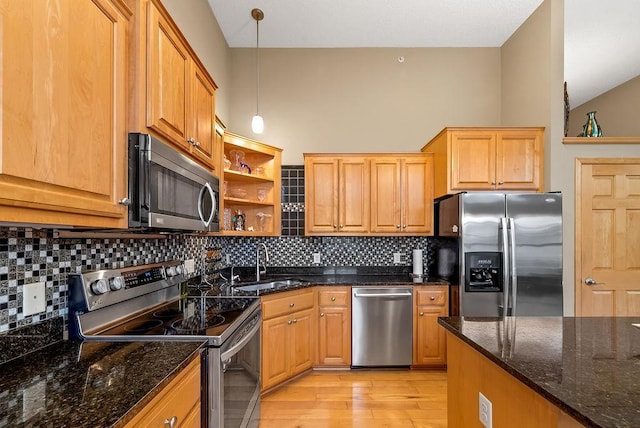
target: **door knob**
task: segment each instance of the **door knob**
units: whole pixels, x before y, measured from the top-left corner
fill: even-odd
[[[590,277],[587,277],[584,282],[585,282],[586,285],[591,286],[600,285],[597,282],[597,281]]]

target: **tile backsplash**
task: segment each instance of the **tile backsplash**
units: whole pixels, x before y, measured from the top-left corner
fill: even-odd
[[[413,248],[423,249],[425,274],[436,275],[435,256],[439,247],[449,245],[446,241],[431,237],[304,237],[304,170],[302,166],[283,166],[282,237],[232,237],[188,235],[168,235],[163,238],[134,239],[130,238],[60,238],[53,229],[42,229],[0,226],[0,337],[21,327],[63,318],[66,324],[67,304],[67,274],[117,267],[125,267],[176,259],[194,259],[197,272],[202,270],[205,248],[220,248],[224,266],[255,266],[257,243],[266,243],[270,256],[268,267],[341,267],[364,266],[411,266]],[[23,285],[43,281],[46,288],[46,312],[24,317],[22,303]],[[401,263],[393,263],[393,253],[402,253]],[[320,263],[314,263],[314,254],[320,254]]]

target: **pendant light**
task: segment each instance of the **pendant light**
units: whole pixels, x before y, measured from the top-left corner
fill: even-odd
[[[261,134],[264,130],[264,123],[263,119],[259,114],[259,22],[264,18],[264,14],[262,10],[256,8],[251,11],[251,15],[256,22],[256,113],[252,119],[252,131],[257,134]]]

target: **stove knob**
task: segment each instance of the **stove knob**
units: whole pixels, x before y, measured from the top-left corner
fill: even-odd
[[[107,281],[104,279],[99,279],[95,281],[90,285],[90,286],[92,293],[96,295],[100,295],[106,293],[108,290]]]
[[[118,276],[109,279],[109,285],[111,290],[116,291],[122,289],[124,284],[124,280],[122,276]]]
[[[173,266],[166,268],[166,274],[168,277],[172,277],[176,275],[176,268]]]

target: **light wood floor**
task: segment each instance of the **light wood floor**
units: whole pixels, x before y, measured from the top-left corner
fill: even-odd
[[[260,428],[302,427],[307,428],[329,427],[333,428],[352,427],[402,427],[445,428],[447,424],[447,394],[446,371],[400,370],[352,370],[350,371],[314,371],[262,397]]]

